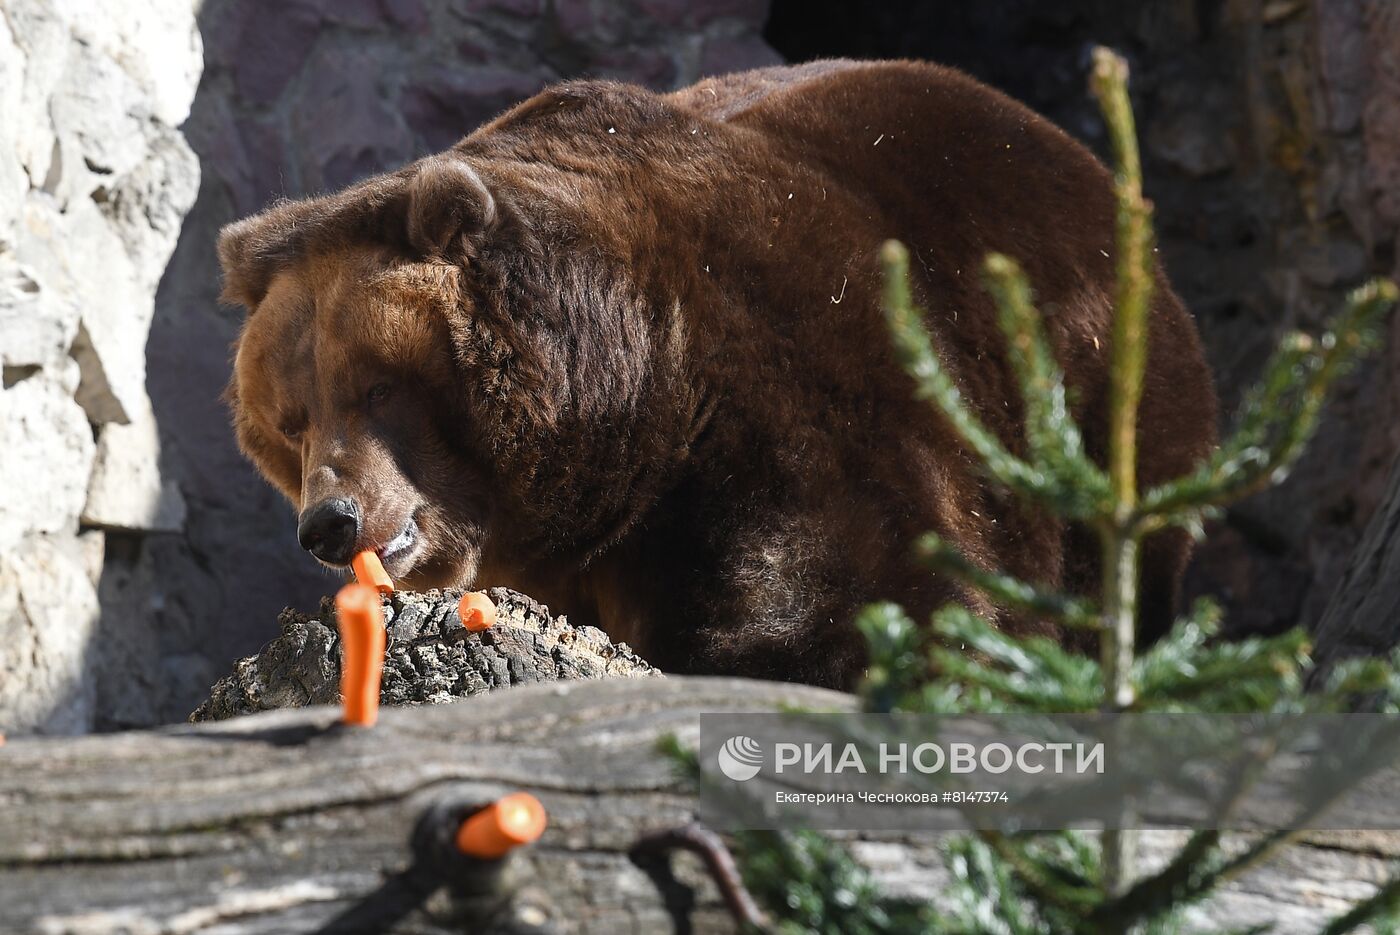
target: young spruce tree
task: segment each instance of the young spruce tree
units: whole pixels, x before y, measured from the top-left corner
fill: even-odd
[[[857,621],[870,642],[871,664],[861,695],[867,710],[939,713],[1189,712],[1212,713],[1344,711],[1363,696],[1385,711],[1400,711],[1400,678],[1395,659],[1349,660],[1320,679],[1312,677],[1309,640],[1302,631],[1238,642],[1215,641],[1219,612],[1203,601],[1144,653],[1135,644],[1140,543],[1150,533],[1175,524],[1199,533],[1203,520],[1227,504],[1282,480],[1313,433],[1328,389],[1377,339],[1378,325],[1398,296],[1394,283],[1377,280],[1355,291],[1332,326],[1318,338],[1296,333],[1284,339],[1239,410],[1232,433],[1197,471],[1148,490],[1137,489],[1136,421],[1144,371],[1153,261],[1151,206],[1144,198],[1124,60],[1106,49],[1095,52],[1091,86],[1108,125],[1116,171],[1117,285],[1112,339],[1110,437],[1107,465],[1089,459],[1069,410],[1062,373],[1044,337],[1029,284],[1014,259],[988,256],[983,276],[995,302],[1025,403],[1026,457],[1010,453],[965,404],[911,301],[905,247],[893,241],[884,245],[885,309],[899,361],[914,379],[920,396],[939,408],[994,482],[1058,515],[1092,527],[1102,546],[1103,581],[1095,599],[1066,595],[976,567],[932,532],[917,544],[918,555],[934,573],[957,575],[1000,605],[1098,635],[1098,658],[1076,654],[1045,638],[1009,636],[959,605],[944,607],[931,620],[935,643],[895,604],[872,605]],[[736,853],[744,883],[766,912],[765,929],[854,935],[879,932],[1040,933],[1178,932],[1180,910],[1289,843],[1290,831],[1259,835],[1230,847],[1217,830],[1196,831],[1164,867],[1147,875],[1136,872],[1134,831],[1013,835],[987,831],[949,839],[945,856],[955,884],[935,905],[888,898],[838,841],[816,832],[745,832],[736,836]],[[1369,923],[1379,930],[1395,931],[1399,875],[1323,931],[1332,935]]]

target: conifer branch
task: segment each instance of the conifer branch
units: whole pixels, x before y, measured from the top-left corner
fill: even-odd
[[[1014,492],[1076,518],[1085,518],[1094,512],[1073,489],[1057,483],[1041,469],[1014,455],[981,421],[966,404],[956,382],[943,364],[912,300],[909,282],[907,249],[896,241],[887,241],[881,249],[881,261],[884,273],[883,309],[890,329],[897,360],[916,383],[916,397],[933,401],[956,433],[977,457],[984,470],[996,481]]]
[[[1152,249],[1151,208],[1142,195],[1140,162],[1134,121],[1127,90],[1128,70],[1126,61],[1106,47],[1094,49],[1091,88],[1100,105],[1109,133],[1117,169],[1115,185],[1117,207],[1115,243],[1117,287],[1111,351],[1110,454],[1109,474],[1115,500],[1120,511],[1130,510],[1136,499],[1136,424],[1146,362],[1147,323],[1154,278]]]
[[[1061,496],[1079,501],[1070,510],[1077,516],[1104,512],[1110,494],[1107,476],[1085,455],[1080,429],[1070,414],[1063,374],[1046,339],[1041,319],[1032,303],[1030,285],[1018,264],[1008,256],[993,253],[984,266],[984,281],[998,308],[998,322],[1007,342],[1008,354],[1019,383],[1024,407],[1025,432],[1031,463],[1053,477]]]
[[[1089,600],[1042,590],[1015,577],[985,570],[972,563],[958,550],[937,534],[930,532],[920,537],[915,543],[915,555],[936,572],[946,573],[982,592],[1000,607],[1081,629],[1096,629],[1101,623],[1098,608]]]
[[[1233,434],[1207,462],[1190,474],[1147,492],[1137,510],[1143,530],[1150,531],[1189,514],[1220,507],[1283,480],[1314,433],[1327,391],[1362,355],[1377,344],[1380,325],[1400,296],[1395,283],[1378,278],[1350,293],[1345,310],[1317,341],[1298,333],[1286,337],[1266,367],[1262,379],[1245,395]]]

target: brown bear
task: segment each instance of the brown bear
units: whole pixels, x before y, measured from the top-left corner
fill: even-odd
[[[914,294],[967,402],[1008,445],[1021,450],[1021,402],[979,270],[991,250],[1019,259],[1031,279],[1091,453],[1102,460],[1114,266],[1112,178],[1085,148],[1025,107],[954,70],[918,62],[826,61],[710,79],[668,95],[603,80],[560,84],[517,106],[446,151],[332,195],[280,204],[221,233],[226,298],[248,307],[229,394],[240,447],[300,511],[299,540],[324,564],[342,568],[357,550],[374,549],[406,587],[510,585],[630,644],[670,672],[740,674],[850,688],[865,658],[852,618],[864,603],[889,598],[919,615],[953,600],[996,618],[983,597],[912,562],[911,541],[935,529],[978,564],[1065,589],[1086,589],[1096,563],[1092,538],[1025,507],[987,482],[973,458],[894,361],[880,306],[879,245],[893,237],[910,247]],[[1215,443],[1215,396],[1191,318],[1158,272],[1140,425],[1142,483],[1187,472]],[[1190,542],[1176,531],[1147,544],[1142,582],[1146,627],[1157,631],[1169,617]]]

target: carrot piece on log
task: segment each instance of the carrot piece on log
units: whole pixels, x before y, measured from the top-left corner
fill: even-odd
[[[348,724],[373,726],[377,719],[386,638],[380,593],[367,584],[351,583],[344,586],[335,597],[342,647],[341,690],[343,701],[343,721]]]
[[[479,592],[465,592],[458,605],[459,616],[466,629],[472,632],[480,632],[491,628],[496,623],[497,611],[496,606],[486,594]]]
[[[536,841],[545,829],[548,820],[543,806],[532,794],[521,792],[505,796],[468,817],[459,828],[455,841],[462,854],[483,859],[500,859],[516,847]]]
[[[374,588],[383,593],[393,593],[394,587],[392,579],[386,571],[378,555],[373,551],[367,550],[358,553],[352,560],[351,565],[357,581]]]

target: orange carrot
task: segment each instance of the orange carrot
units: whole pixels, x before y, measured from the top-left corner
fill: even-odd
[[[482,859],[499,859],[516,847],[536,841],[545,830],[547,819],[543,806],[533,795],[522,792],[505,796],[467,818],[460,827],[455,839],[458,849],[464,854]]]
[[[466,629],[472,632],[481,632],[495,625],[497,614],[497,609],[489,597],[482,592],[465,592],[458,605],[459,616]]]
[[[367,550],[358,553],[352,560],[351,565],[357,581],[370,586],[382,593],[393,593],[395,589],[391,578],[386,571],[378,555],[373,551]]]
[[[335,597],[342,645],[341,691],[343,698],[343,721],[348,724],[373,726],[377,718],[385,643],[385,632],[380,594],[372,587],[359,583],[351,583],[344,586]]]

